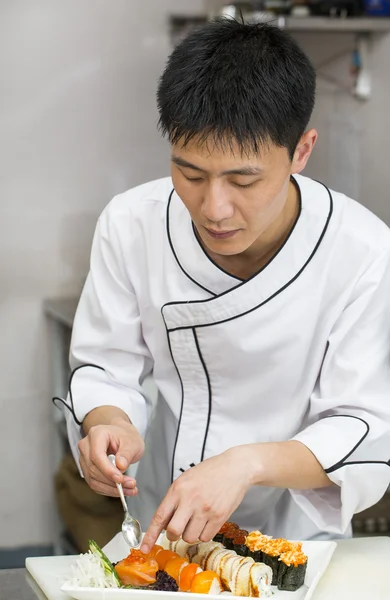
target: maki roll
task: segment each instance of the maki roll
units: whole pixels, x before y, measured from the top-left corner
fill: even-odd
[[[279,590],[288,591],[297,591],[304,583],[307,566],[307,557],[300,548],[291,544],[293,548],[286,552],[281,554],[277,580],[277,585]]]
[[[239,555],[245,557],[248,555],[248,548],[246,545],[246,538],[248,534],[248,531],[240,529],[234,532],[233,543],[233,550]]]

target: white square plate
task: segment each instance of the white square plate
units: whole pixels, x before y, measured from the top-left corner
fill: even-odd
[[[326,570],[337,544],[330,541],[309,541],[303,543],[303,550],[308,557],[308,565],[304,585],[295,592],[280,591],[274,586],[270,589],[274,592],[272,600],[310,600],[318,582]],[[182,593],[160,592],[144,590],[77,588],[64,584],[60,589],[69,596],[77,600],[155,600],[173,597],[177,600],[205,600],[205,595]],[[121,534],[118,534],[103,550],[111,561],[116,562],[127,556],[129,550]],[[222,597],[208,595],[209,600],[216,600]],[[231,596],[231,594],[225,593],[221,596]]]

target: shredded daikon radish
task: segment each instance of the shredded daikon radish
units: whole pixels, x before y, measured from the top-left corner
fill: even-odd
[[[90,551],[86,554],[82,554],[71,566],[71,573],[64,583],[72,587],[107,588],[118,588],[119,586],[114,574],[109,572],[105,566],[102,558]]]

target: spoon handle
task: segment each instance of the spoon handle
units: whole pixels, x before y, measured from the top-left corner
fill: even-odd
[[[123,489],[121,484],[117,483],[116,486],[118,490],[123,509],[125,513],[128,513],[128,509],[124,494]]]
[[[116,485],[119,495],[123,508],[124,512],[128,514],[128,509],[127,505],[123,491],[122,485],[120,483],[116,483]],[[116,467],[116,464],[115,455],[112,454],[108,456],[108,457],[112,464]]]

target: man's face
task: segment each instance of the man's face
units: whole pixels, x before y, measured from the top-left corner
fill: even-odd
[[[172,177],[175,190],[187,208],[205,247],[214,253],[226,256],[239,254],[247,250],[277,218],[282,211],[286,202],[291,173],[302,171],[315,142],[316,132],[311,145],[307,143],[303,151],[298,151],[291,162],[287,149],[271,145],[256,155],[242,155],[237,147],[222,149],[200,145],[194,140],[184,147],[180,144],[172,145]]]

